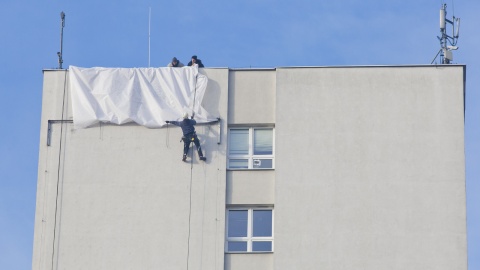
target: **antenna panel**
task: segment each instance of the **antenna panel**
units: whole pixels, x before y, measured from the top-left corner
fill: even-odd
[[[445,29],[446,25],[445,19],[446,15],[445,9],[443,7],[440,11],[440,29]]]

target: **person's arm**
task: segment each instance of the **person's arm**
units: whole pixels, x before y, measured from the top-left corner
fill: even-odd
[[[180,123],[177,121],[164,121],[168,124],[172,124],[178,126],[180,126]]]

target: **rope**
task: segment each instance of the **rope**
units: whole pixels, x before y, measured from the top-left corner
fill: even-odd
[[[205,163],[203,163],[203,187],[204,187],[203,194],[203,199],[202,218],[202,224],[201,229],[202,227],[201,250],[201,254],[200,258],[201,258],[200,264],[200,268],[202,269],[203,263],[203,259],[204,255],[203,251],[204,241],[204,233],[205,219],[205,215],[206,195],[206,191],[207,183],[206,185],[207,179],[207,172],[205,167]]]
[[[191,226],[191,219],[192,199],[192,192],[193,172],[193,162],[194,150],[191,146],[192,143],[194,139],[194,137],[193,136],[189,143],[188,152],[192,148],[191,155],[190,159],[191,159],[190,163],[191,167],[190,183],[189,206],[189,216],[188,237],[188,241],[187,260],[187,270],[189,269],[189,262],[190,246]],[[198,73],[195,77],[195,81],[194,96],[192,107],[192,115],[191,113],[192,119],[194,114],[194,109],[196,98],[196,90]],[[168,133],[168,128],[167,131]],[[197,150],[198,152],[198,147]]]
[[[64,118],[65,104],[66,91],[67,75],[67,71],[65,71],[64,84],[63,94],[62,109],[62,113],[61,120],[62,120],[59,144],[58,164],[57,171],[57,178],[56,195],[55,208],[54,229],[53,235],[52,266],[52,270],[54,269],[54,265],[55,243],[56,238],[57,216],[58,208],[59,186],[60,176],[61,160],[62,146]]]
[[[195,77],[195,85],[194,94],[194,98],[192,106],[192,114],[191,114],[193,117],[194,113],[194,109],[196,97],[196,91],[197,81],[198,73]]]
[[[193,158],[195,154],[195,149],[198,153],[198,147],[194,143],[194,138],[193,136],[188,145],[188,151],[190,151],[190,178],[189,211],[188,239],[187,262],[187,270],[189,269],[190,240],[191,236],[191,224],[192,202],[192,198],[193,176]],[[202,222],[201,229],[202,230],[201,241],[200,269],[202,268],[203,262],[203,246],[204,236],[205,216],[206,195],[207,189],[206,190],[207,173],[206,168],[204,163],[203,168],[203,183],[204,187],[203,194]],[[219,192],[218,188],[219,174],[217,167],[217,179],[216,202],[215,206],[216,208],[216,220],[215,231],[217,235],[218,229],[218,202]],[[215,241],[215,269],[217,269],[217,257],[216,253],[217,247],[217,241]],[[210,125],[207,129],[211,130]],[[218,166],[219,159],[217,159],[217,164]],[[195,146],[195,148],[192,146],[192,142]],[[219,148],[218,144],[216,148]],[[217,236],[215,238],[217,239]]]
[[[169,124],[167,123],[166,141],[165,144],[166,142],[166,147],[169,148]]]
[[[188,222],[189,220],[188,233],[188,241],[187,260],[187,270],[189,269],[189,263],[190,245],[191,225],[191,219],[192,199],[192,193],[193,173],[193,150],[192,148],[191,155],[191,162],[190,160],[191,166],[190,184],[189,205],[189,215]],[[189,143],[189,149],[192,142],[191,140]]]

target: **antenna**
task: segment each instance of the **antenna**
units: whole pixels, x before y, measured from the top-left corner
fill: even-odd
[[[444,2],[440,10],[440,28],[441,36],[437,36],[440,42],[440,49],[435,57],[432,61],[431,64],[434,62],[438,55],[440,55],[440,62],[443,64],[450,64],[453,59],[453,55],[452,51],[459,49],[456,45],[459,37],[460,19],[453,16],[452,21],[446,18],[447,13],[446,8],[447,6]],[[450,37],[447,33],[447,25],[451,25],[452,29],[452,34]]]
[[[63,29],[65,26],[65,14],[63,11],[60,13],[61,21],[61,26],[60,43],[60,52],[57,52],[59,67],[59,69],[62,69],[63,59]]]
[[[148,34],[148,67],[150,67],[150,40],[151,26],[150,28],[151,22],[151,7],[149,7],[149,17]]]

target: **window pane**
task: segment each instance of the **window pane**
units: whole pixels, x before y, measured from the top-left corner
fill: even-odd
[[[243,251],[247,251],[247,242],[236,242],[228,241],[228,245],[227,250],[231,252],[234,251],[238,251],[236,252]]]
[[[254,159],[253,162],[253,168],[273,168],[273,160],[271,159]]]
[[[253,242],[252,243],[252,251],[258,251],[256,252],[263,251],[272,251],[272,242],[270,241],[255,241]]]
[[[248,217],[248,211],[246,210],[229,210],[228,213],[228,237],[246,237],[247,235]]]
[[[243,169],[243,168],[247,169],[248,167],[248,160],[246,159],[229,159],[229,168],[232,169]]]
[[[272,210],[253,210],[253,236],[255,237],[268,236],[272,236]]]
[[[273,153],[273,130],[271,129],[255,129],[254,132],[254,155],[272,155]]]
[[[249,141],[249,130],[247,129],[233,129],[230,130],[230,134],[229,155],[248,155]]]

